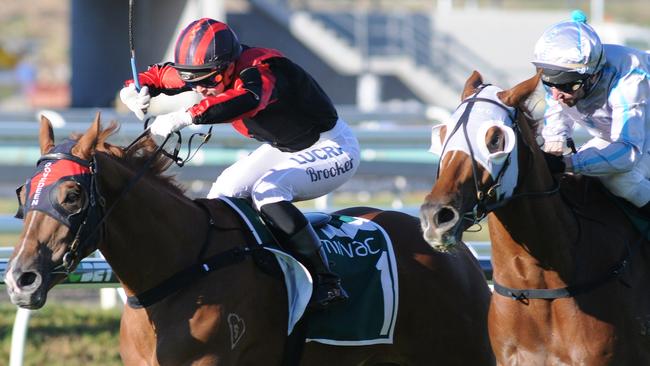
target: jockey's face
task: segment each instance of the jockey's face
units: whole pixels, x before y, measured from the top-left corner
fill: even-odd
[[[568,106],[568,107],[572,107],[576,104],[578,100],[584,97],[585,93],[583,87],[573,92],[568,92],[562,91],[552,86],[550,89],[553,99],[558,101]]]
[[[600,73],[597,74],[593,75],[586,79],[577,81],[576,82],[559,85],[548,83],[544,83],[551,94],[552,98],[572,108],[580,99],[584,98],[593,85],[596,81]]]
[[[204,98],[210,96],[215,96],[224,92],[227,85],[231,84],[234,68],[234,63],[231,63],[221,76],[221,82],[219,82],[215,85],[205,85],[205,86],[200,83],[192,86],[193,90],[202,95]]]

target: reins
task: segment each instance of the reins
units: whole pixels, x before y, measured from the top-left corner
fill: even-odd
[[[113,204],[104,213],[98,212],[101,217],[89,234],[82,239],[80,234],[85,227],[91,215],[97,215],[97,212],[89,212],[93,209],[100,210],[96,204],[99,201],[99,207],[105,207],[105,199],[98,191],[96,179],[97,169],[96,157],[94,155],[91,161],[80,159],[71,154],[58,153],[45,155],[40,158],[39,162],[43,160],[59,160],[63,159],[70,160],[89,167],[91,174],[91,180],[89,192],[90,200],[90,205],[87,214],[79,228],[73,241],[63,256],[62,264],[54,268],[52,272],[69,274],[73,270],[79,255],[79,250],[87,244],[103,226],[110,215],[118,204],[135,185],[139,180],[148,170],[151,164],[163,149],[169,137],[169,135],[160,146],[156,150],[145,162],[140,170],[133,176],[122,190],[120,194]],[[127,148],[127,150],[140,140],[144,136],[146,132],[136,138]],[[63,268],[63,272],[57,271]]]
[[[180,158],[179,155],[182,144],[182,136],[179,130],[172,133],[177,136],[176,143],[172,152],[170,153],[163,149],[161,149],[161,153],[172,160],[177,166],[182,167],[194,158],[196,154],[201,148],[205,144],[209,141],[212,135],[212,130],[213,126],[210,126],[207,133],[197,132],[191,134],[188,143],[187,154],[185,158]],[[144,131],[124,149],[127,151],[137,143],[141,139],[149,133],[149,124],[153,117],[148,117],[144,122]],[[202,140],[198,147],[192,153],[192,142],[195,136],[200,136]],[[164,146],[171,136],[170,133],[161,145]]]
[[[139,171],[127,183],[111,207],[102,213],[100,207],[105,207],[105,201],[98,190],[96,181],[97,165],[95,156],[89,161],[81,159],[69,153],[55,153],[43,155],[39,160],[37,165],[44,160],[69,160],[86,167],[90,168],[91,176],[89,193],[90,203],[86,216],[77,230],[74,239],[64,254],[61,265],[52,269],[52,273],[61,273],[70,274],[79,258],[79,250],[86,246],[102,227],[116,206],[128,193],[148,170],[150,166],[160,153],[168,157],[181,167],[192,159],[196,153],[211,138],[211,127],[207,134],[195,133],[190,137],[188,144],[188,156],[182,160],[178,155],[182,141],[181,134],[176,132],[178,139],[174,150],[171,154],[165,151],[164,147],[172,135],[167,136],[154,152],[145,162]],[[125,148],[126,152],[149,133],[147,126],[150,117],[145,122],[145,130]],[[192,140],[196,135],[203,136],[203,141],[192,154],[191,147]],[[96,218],[100,216],[99,220],[88,234],[83,235],[90,218]]]

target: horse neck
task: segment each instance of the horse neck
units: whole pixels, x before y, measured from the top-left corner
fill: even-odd
[[[152,287],[170,275],[188,266],[196,261],[208,233],[208,218],[204,211],[181,193],[168,187],[160,181],[144,176],[127,192],[123,193],[124,188],[137,173],[132,171],[113,159],[104,158],[99,160],[98,186],[106,201],[106,209],[116,205],[106,219],[104,234],[100,250],[120,279],[126,290],[132,294],[141,292]]]
[[[515,199],[489,216],[489,226],[492,245],[492,256],[495,273],[495,280],[513,286],[518,282],[525,281],[526,287],[543,287],[549,283],[561,284],[561,279],[570,274],[574,262],[573,251],[579,234],[575,215],[562,199],[559,193],[534,197],[523,196]],[[537,163],[520,172],[519,185],[515,194],[530,192],[542,192],[551,190],[557,184],[546,168]],[[533,152],[520,150],[520,156]],[[540,156],[535,161],[544,161]],[[528,159],[527,154],[522,159]]]

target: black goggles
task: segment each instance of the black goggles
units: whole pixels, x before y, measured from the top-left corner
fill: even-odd
[[[584,85],[588,77],[586,78],[577,80],[565,83],[557,84],[546,81],[542,81],[543,85],[544,85],[550,88],[555,88],[560,91],[565,93],[569,93],[571,94],[576,92],[581,89]]]
[[[186,85],[190,86],[192,88],[196,88],[194,87],[201,86],[207,88],[213,88],[219,85],[223,80],[223,75],[219,74],[216,74],[212,75],[208,74],[208,76],[202,79],[195,81],[185,81]]]

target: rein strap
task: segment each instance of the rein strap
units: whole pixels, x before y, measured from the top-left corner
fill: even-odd
[[[184,287],[191,282],[198,280],[214,271],[243,261],[247,255],[252,255],[254,250],[262,250],[262,247],[251,248],[249,247],[236,247],[229,250],[217,254],[199,263],[196,263],[175,274],[156,286],[139,294],[127,297],[127,304],[132,308],[136,309],[145,308],[154,304]]]

